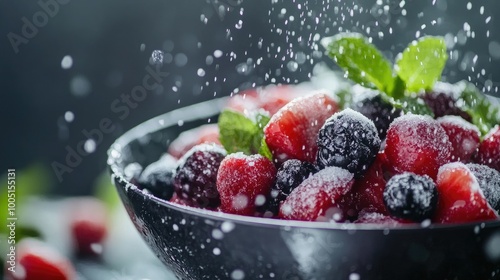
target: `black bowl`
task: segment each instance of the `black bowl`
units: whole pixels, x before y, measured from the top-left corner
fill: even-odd
[[[129,163],[137,162],[144,166],[158,159],[166,150],[169,143],[181,132],[208,122],[215,122],[225,99],[218,99],[179,109],[152,119],[126,133],[115,142],[110,149],[108,162],[114,183],[131,219],[147,243],[164,263],[181,279],[369,279],[500,279],[500,221],[458,225],[433,225],[424,227],[420,225],[410,225],[394,228],[372,225],[334,224],[323,222],[310,222],[288,221],[232,215],[177,205],[155,197],[141,190],[126,180],[123,174],[124,167]]]

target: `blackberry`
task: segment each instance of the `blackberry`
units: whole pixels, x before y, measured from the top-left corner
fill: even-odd
[[[351,107],[356,111],[359,112],[371,120],[372,120],[377,130],[380,139],[385,139],[387,131],[390,125],[394,119],[402,115],[402,110],[395,108],[390,104],[383,101],[380,95],[377,91],[369,91],[363,93],[362,97],[358,100],[354,102]]]
[[[281,201],[285,200],[288,195],[306,179],[310,176],[318,171],[318,168],[312,164],[308,162],[295,159],[291,159],[284,162],[282,166],[278,169],[276,177],[276,181],[271,191],[269,202],[269,210],[276,214],[278,212]]]
[[[220,205],[220,198],[216,187],[217,173],[221,162],[226,155],[226,151],[221,146],[214,144],[200,144],[192,148],[180,159],[180,163],[176,170],[174,180],[174,185],[175,191],[178,197],[196,206],[203,208],[214,208]]]
[[[454,115],[459,116],[469,122],[473,122],[471,116],[467,113],[459,108],[456,104],[456,100],[449,94],[442,92],[437,92],[431,91],[425,93],[422,97],[425,103],[431,110],[434,114],[435,118],[442,117],[446,115]]]
[[[492,208],[500,212],[500,172],[485,165],[477,164],[467,164],[467,166],[476,178],[481,189],[486,199]]]
[[[402,174],[396,175],[387,182],[383,195],[384,204],[391,215],[397,218],[407,219],[418,222],[431,218],[436,209],[438,200],[438,194],[437,187],[431,178],[426,175],[422,176],[407,172]]]
[[[128,165],[125,171],[126,175],[132,177],[131,181],[137,183],[140,188],[146,189],[155,196],[163,199],[168,200],[172,197],[174,191],[173,184],[173,171],[176,165],[176,161],[171,155],[166,154],[159,159],[159,160],[148,165],[137,179],[137,176],[140,166],[136,165]]]
[[[361,114],[351,109],[345,109],[329,118],[320,130],[317,139],[318,149],[316,161],[317,165],[322,169],[328,166],[336,166],[345,169],[354,174],[356,178],[360,178],[363,174],[373,162],[380,148],[381,141],[378,135],[377,130],[373,122]]]

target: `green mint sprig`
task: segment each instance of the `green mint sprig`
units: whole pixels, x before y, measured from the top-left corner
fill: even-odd
[[[430,108],[417,97],[413,93],[423,90],[431,89],[435,82],[439,79],[448,58],[444,40],[439,37],[427,36],[411,43],[398,57],[396,64],[393,68],[390,63],[381,52],[362,35],[358,33],[342,33],[337,35],[323,39],[322,43],[328,54],[346,73],[348,78],[355,82],[364,86],[378,89],[381,93],[381,97],[395,107],[400,108],[405,112],[420,113],[424,112],[432,115]]]
[[[264,134],[263,130],[271,118],[263,113],[257,113],[254,118],[250,118],[238,112],[226,109],[220,113],[218,123],[220,134],[220,141],[221,143],[228,153],[242,152],[248,155],[250,155],[258,153],[272,160],[272,155],[264,139]]]
[[[500,107],[497,105],[491,103],[473,84],[466,82],[459,82],[458,85],[463,88],[463,89],[457,102],[461,104],[461,108],[469,114],[472,118],[472,122],[478,127],[480,131],[483,136],[489,132],[495,125],[500,124]]]
[[[362,35],[358,33],[342,33],[331,37],[325,38],[321,41],[328,54],[346,73],[348,78],[361,85],[377,89],[396,99],[403,98],[406,92],[413,93],[422,90],[431,89],[436,81],[440,78],[448,57],[446,50],[446,45],[442,37],[426,36],[412,42],[398,57],[395,65],[391,68],[391,63],[385,58],[381,52]]]

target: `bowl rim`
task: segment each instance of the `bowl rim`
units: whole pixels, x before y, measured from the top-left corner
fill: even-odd
[[[119,167],[123,148],[134,140],[142,136],[156,132],[160,130],[174,125],[178,125],[178,120],[191,121],[200,120],[205,118],[209,119],[217,115],[223,109],[229,97],[223,97],[214,99],[179,108],[152,118],[134,127],[115,140],[108,150],[108,154],[107,165],[110,170],[112,179],[118,178],[120,187],[126,192],[132,191],[146,199],[150,199],[159,205],[184,214],[197,216],[199,218],[215,220],[222,222],[231,222],[235,224],[244,224],[253,226],[283,228],[319,229],[340,230],[353,230],[381,232],[389,230],[391,231],[398,231],[419,230],[423,231],[432,230],[444,230],[471,229],[493,227],[500,227],[500,220],[494,221],[472,222],[456,224],[435,224],[425,225],[421,223],[393,225],[389,225],[342,223],[337,223],[317,221],[308,221],[286,220],[258,217],[245,216],[198,208],[176,204],[154,196],[147,192],[142,190],[136,185],[126,179],[123,173],[123,169]]]

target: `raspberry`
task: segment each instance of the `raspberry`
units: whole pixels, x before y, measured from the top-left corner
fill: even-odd
[[[486,165],[500,172],[500,126],[497,125],[486,135],[481,143],[476,157],[475,158],[475,162],[481,164]]]
[[[268,159],[260,155],[247,156],[242,153],[229,154],[221,163],[217,177],[217,189],[220,194],[221,206],[222,211],[228,213],[252,216],[256,211],[258,206],[264,205],[266,198],[269,194],[276,177],[276,169],[273,163]]]
[[[188,203],[202,208],[216,208],[220,203],[219,195],[216,188],[217,173],[221,162],[226,155],[226,151],[221,146],[214,144],[202,144],[194,147],[183,156],[179,161],[179,165],[176,170],[174,180],[175,191],[178,197],[188,201]]]
[[[317,148],[316,141],[319,130],[327,118],[337,111],[337,103],[325,93],[317,93],[315,94],[306,96],[295,99],[283,107],[272,117],[270,121],[264,129],[265,140],[275,159],[280,162],[284,162],[288,159],[298,159],[302,161],[314,162],[316,156]]]
[[[390,214],[397,218],[406,219],[419,222],[432,217],[436,209],[436,205],[438,201],[438,194],[436,186],[430,177],[417,175],[412,173],[405,173],[396,175],[387,182],[383,195],[384,202]]]
[[[335,114],[327,120],[319,132],[317,140],[318,147],[317,160],[317,165],[321,168],[328,166],[336,166],[346,169],[352,173],[358,178],[365,172],[374,160],[380,148],[381,142],[373,122],[361,114],[350,109],[347,109]]]
[[[411,172],[420,175],[427,175],[434,179],[440,166],[450,161],[452,146],[445,131],[435,120],[428,116],[414,115],[410,114],[398,118],[392,123],[388,131],[386,141],[386,146],[384,150],[390,166],[396,173]]]
[[[280,202],[284,200],[291,192],[295,188],[306,179],[317,172],[317,167],[310,163],[294,159],[285,161],[282,166],[278,169],[276,177],[276,182],[273,187],[271,194],[270,208],[273,213],[277,213],[279,206]]]
[[[383,101],[379,93],[376,91],[365,89],[365,92],[363,92],[361,98],[353,103],[352,109],[362,114],[372,121],[377,129],[378,134],[381,139],[385,139],[387,131],[390,125],[395,118],[399,117],[402,113],[401,109],[396,109],[391,105]]]
[[[76,251],[79,256],[93,256],[98,255],[102,252],[96,250],[93,245],[98,244],[102,244],[107,234],[108,230],[107,210],[104,204],[99,200],[92,198],[78,198],[71,202],[70,228]]]
[[[138,186],[143,189],[146,189],[155,196],[162,199],[169,200],[174,192],[174,185],[173,172],[177,164],[175,159],[168,154],[166,154],[157,161],[152,163],[144,169],[144,170],[137,181]]]
[[[336,167],[327,167],[302,182],[298,187],[293,190],[280,207],[279,216],[284,219],[293,220],[298,220],[313,221],[319,219],[333,219],[338,221],[343,219],[339,205],[338,205],[341,200],[350,190],[354,182],[353,174],[344,169]],[[337,218],[335,214],[341,216]]]
[[[8,270],[6,272],[6,280],[71,280],[76,279],[76,274],[74,268],[69,260],[47,244],[37,240],[29,238],[22,240],[17,246],[17,263],[15,272]]]
[[[466,165],[475,176],[480,187],[485,197],[489,203],[491,207],[500,213],[500,172],[496,171],[496,170],[484,165],[474,164],[468,164]]]
[[[454,161],[469,162],[478,149],[480,141],[480,133],[478,128],[474,125],[466,121],[462,118],[458,116],[445,116],[437,119],[438,123],[442,126],[448,136],[449,139],[452,146],[451,155],[451,160]]]
[[[431,110],[434,114],[435,118],[442,117],[448,115],[454,115],[459,116],[466,120],[466,121],[471,122],[472,120],[471,116],[467,113],[459,108],[454,97],[449,93],[439,92],[435,92],[431,91],[426,93],[422,97],[425,103]]]
[[[205,143],[210,144],[208,143],[220,144],[219,137],[219,129],[217,124],[206,124],[190,130],[182,132],[169,146],[168,151],[169,154],[176,158],[181,158],[185,154],[193,147],[197,145]]]
[[[439,168],[439,172],[437,176],[437,184],[439,195],[438,207],[433,220],[440,223],[458,223],[494,220],[498,218],[497,213],[491,208],[483,194],[476,178],[469,168],[462,163],[455,162],[444,165]]]

